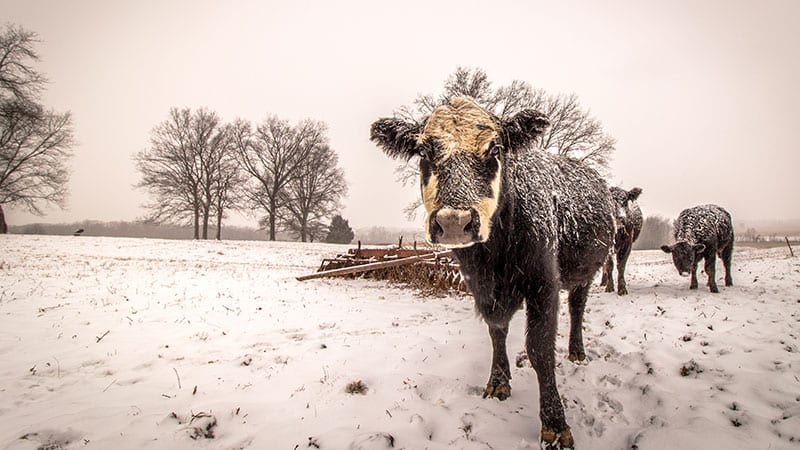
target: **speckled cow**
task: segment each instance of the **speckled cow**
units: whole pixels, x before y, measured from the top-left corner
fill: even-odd
[[[603,268],[601,284],[606,286],[606,292],[614,292],[615,288],[613,278],[614,260],[616,257],[617,267],[617,292],[619,296],[628,294],[625,278],[626,265],[634,243],[641,232],[643,224],[643,217],[641,211],[636,201],[642,192],[641,188],[635,187],[628,191],[617,187],[610,187],[615,202],[616,220],[617,229],[614,241],[614,253],[609,255]]]
[[[607,256],[614,234],[613,201],[608,187],[595,171],[576,161],[552,155],[534,147],[535,141],[550,124],[544,116],[534,110],[524,110],[505,122],[489,114],[469,98],[457,97],[437,108],[421,125],[394,118],[379,119],[371,127],[371,137],[389,156],[408,159],[419,155],[422,201],[427,211],[426,232],[428,241],[452,248],[475,300],[476,308],[488,326],[493,348],[491,371],[484,396],[502,400],[510,396],[510,370],[506,342],[510,318],[525,304],[527,320],[526,349],[539,381],[542,449],[573,448],[573,439],[566,421],[554,374],[559,289],[567,289],[571,320],[569,356],[572,361],[585,359],[581,330],[583,313],[591,281]]]
[[[717,254],[722,259],[725,270],[725,286],[732,286],[731,264],[734,242],[734,231],[730,214],[726,210],[716,205],[710,204],[693,207],[683,210],[679,215],[674,224],[674,236],[676,243],[671,246],[664,245],[660,248],[665,252],[671,254],[675,266],[681,276],[691,275],[690,289],[698,289],[698,284],[696,272],[699,261],[705,258],[705,271],[708,277],[708,287],[712,293],[719,293],[715,278],[715,264]]]

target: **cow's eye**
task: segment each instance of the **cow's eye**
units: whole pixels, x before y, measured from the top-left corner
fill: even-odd
[[[490,146],[488,150],[488,152],[489,156],[494,157],[498,157],[502,151],[503,150],[503,146],[501,144],[493,142]]]
[[[428,161],[433,161],[435,154],[434,146],[430,143],[426,143],[418,147],[418,153],[421,158]]]

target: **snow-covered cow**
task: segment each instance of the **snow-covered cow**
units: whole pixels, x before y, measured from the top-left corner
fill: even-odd
[[[372,124],[371,137],[389,156],[406,159],[419,156],[422,201],[427,211],[426,234],[430,242],[452,248],[474,299],[477,310],[487,324],[493,347],[491,371],[484,395],[504,400],[511,393],[506,341],[510,318],[525,304],[527,317],[526,350],[538,377],[540,392],[541,439],[543,448],[573,448],[573,439],[566,421],[554,374],[559,289],[567,289],[571,320],[569,356],[572,361],[585,359],[581,330],[583,313],[591,281],[608,254],[614,235],[613,201],[608,187],[595,171],[580,163],[532,147],[550,123],[543,115],[533,110],[524,110],[507,120],[501,120],[485,111],[470,98],[456,97],[435,109],[423,123],[412,123],[396,118],[383,118]]]
[[[725,286],[732,286],[731,264],[734,242],[734,231],[730,214],[724,209],[716,205],[708,204],[685,209],[679,215],[674,224],[674,238],[676,242],[670,246],[664,245],[660,248],[665,252],[671,254],[674,264],[681,276],[691,275],[690,289],[697,289],[698,285],[696,272],[699,261],[705,258],[705,271],[708,277],[708,285],[711,293],[719,293],[715,278],[715,264],[717,254],[722,259],[725,270]]]
[[[628,295],[625,278],[625,268],[634,243],[641,232],[643,221],[641,210],[636,202],[642,191],[641,188],[635,187],[628,191],[617,187],[610,187],[615,203],[615,213],[617,229],[614,241],[614,254],[609,254],[603,269],[601,284],[606,286],[606,292],[614,292],[615,288],[613,279],[614,259],[616,254],[617,270],[617,295]]]

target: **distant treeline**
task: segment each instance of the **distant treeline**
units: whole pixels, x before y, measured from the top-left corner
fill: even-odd
[[[130,222],[122,221],[106,222],[86,220],[80,222],[55,224],[37,223],[9,227],[9,233],[16,234],[65,235],[80,234],[86,236],[128,237],[166,239],[192,239],[194,231],[193,226],[184,226],[164,224],[157,224],[146,222]],[[233,240],[266,240],[268,236],[264,231],[252,228],[243,227],[225,226],[222,238]]]
[[[672,243],[673,239],[672,234],[672,220],[659,216],[649,216],[644,219],[642,230],[638,238],[633,246],[633,250],[647,250],[658,249],[663,245]]]
[[[398,244],[401,237],[404,245],[411,245],[416,241],[423,245],[426,241],[423,229],[403,229],[401,228],[373,226],[373,227],[359,229],[355,230],[355,235],[353,243],[360,241],[364,244],[375,245],[383,245]]]
[[[35,223],[9,227],[9,234],[71,235],[82,229],[81,235],[90,236],[131,237],[165,239],[193,239],[193,226],[163,225],[146,222],[127,222],[123,221],[107,222],[85,220],[80,222],[62,224]],[[414,241],[424,245],[425,238],[423,229],[409,229],[390,227],[373,226],[354,230],[355,234],[352,244],[356,245],[359,240],[365,245],[384,245],[397,244],[401,237],[404,244],[412,245]],[[672,220],[658,216],[649,216],[644,221],[643,228],[639,238],[634,245],[635,250],[647,250],[658,249],[662,245],[672,243]],[[222,240],[269,240],[267,230],[247,227],[226,226],[223,231]],[[759,234],[754,228],[737,227],[737,242],[783,242],[784,236]],[[287,241],[296,240],[286,232],[277,234],[277,240]],[[791,242],[800,241],[799,233],[792,233],[787,236]]]
[[[79,222],[55,224],[37,223],[9,227],[9,233],[16,234],[51,235],[72,235],[81,230],[80,235],[90,236],[125,237],[167,239],[192,239],[194,232],[193,226],[184,226],[135,221],[134,222],[120,221],[107,222],[87,220]],[[396,244],[402,235],[405,243],[411,244],[415,239],[421,242],[425,240],[422,230],[380,227],[378,226],[355,230],[355,237],[352,242],[356,244],[359,240],[365,245],[388,244]],[[224,226],[222,240],[268,240],[269,236],[267,230],[246,227]],[[295,240],[289,233],[278,233],[277,239],[288,241]],[[212,227],[213,233],[217,231]]]

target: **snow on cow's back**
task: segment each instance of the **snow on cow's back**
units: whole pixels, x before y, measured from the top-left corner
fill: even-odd
[[[733,228],[730,214],[722,207],[712,204],[706,204],[685,209],[679,215],[675,222],[674,235],[676,241],[686,241],[692,243],[699,243],[720,240],[733,240]]]
[[[538,236],[558,236],[558,241],[562,244],[566,242],[572,245],[588,238],[585,233],[598,233],[602,236],[590,236],[607,244],[613,239],[609,230],[613,230],[613,198],[609,195],[596,195],[608,191],[608,187],[596,171],[588,166],[571,159],[554,155],[538,149],[534,149],[518,155],[518,160],[509,163],[513,188],[517,197],[521,200],[518,205],[525,208],[524,215],[531,220],[530,226],[537,230]],[[599,223],[603,226],[586,226]]]

